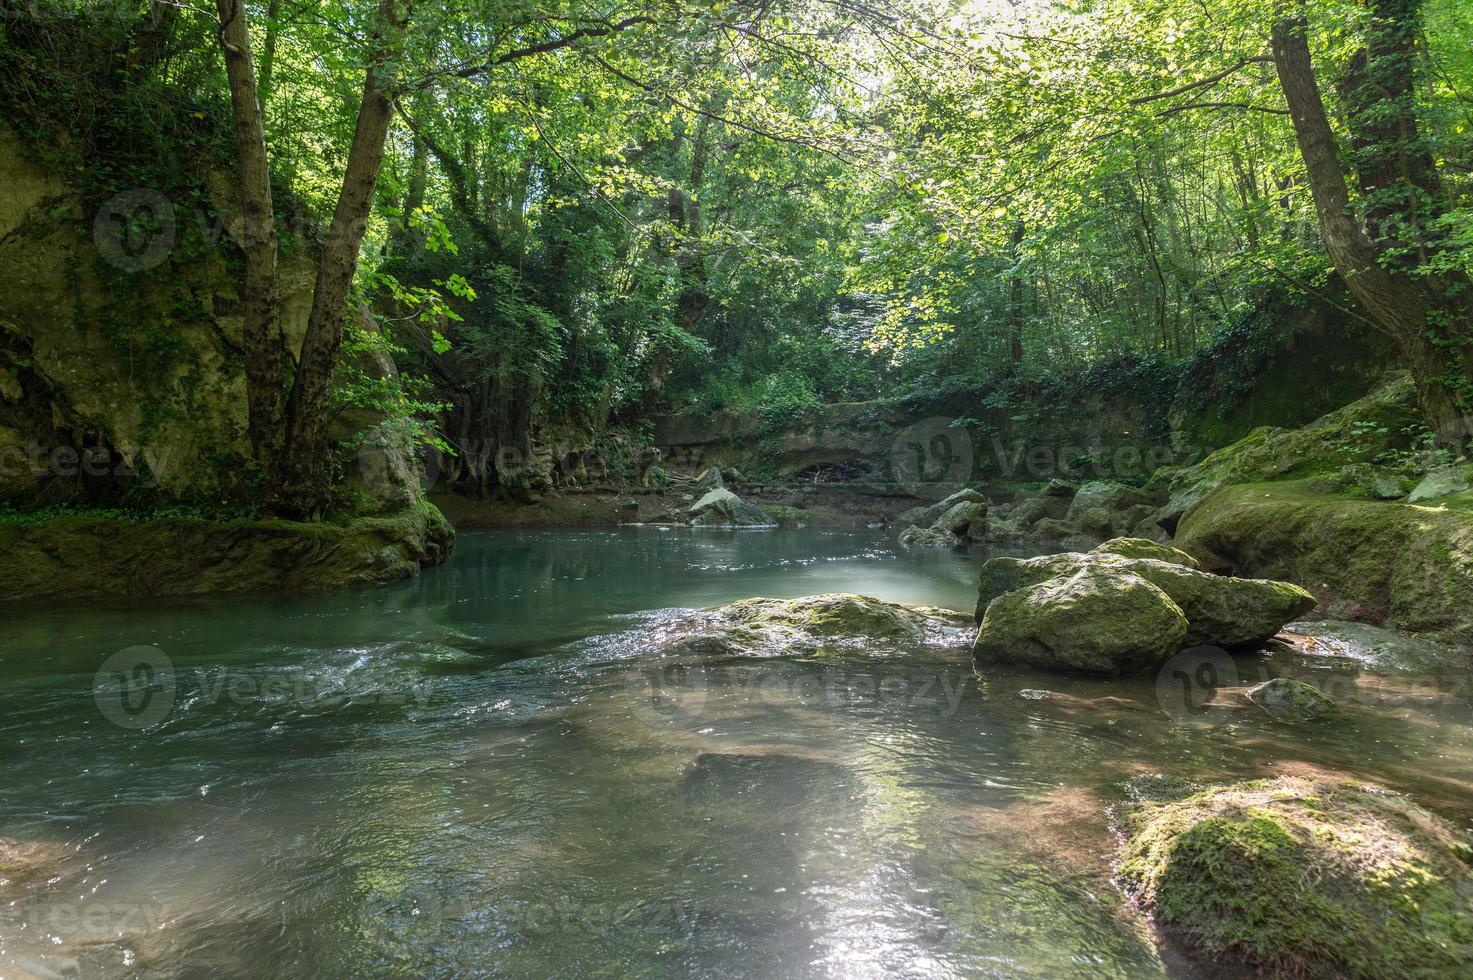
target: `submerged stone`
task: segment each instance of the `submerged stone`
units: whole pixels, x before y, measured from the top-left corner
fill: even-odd
[[[1117,877],[1124,890],[1174,936],[1200,953],[1277,975],[1372,978],[1468,976],[1473,959],[1473,884],[1468,842],[1455,828],[1404,797],[1329,779],[1280,778],[1206,790],[1176,801],[1132,804],[1117,811],[1124,837]]]
[[[1466,672],[1470,666],[1468,656],[1442,644],[1423,637],[1410,636],[1367,624],[1347,621],[1324,620],[1292,623],[1285,626],[1283,636],[1296,651],[1306,655],[1349,659],[1373,670],[1432,671]]]
[[[665,626],[653,641],[666,655],[685,652],[739,656],[804,656],[852,653],[891,655],[923,651],[964,653],[969,640],[966,615],[928,607],[909,607],[855,594],[826,594],[795,599],[753,598],[705,610]]]
[[[1336,710],[1335,702],[1310,684],[1291,678],[1280,677],[1271,679],[1255,686],[1246,693],[1247,699],[1277,720],[1292,722],[1316,721],[1333,715]]]

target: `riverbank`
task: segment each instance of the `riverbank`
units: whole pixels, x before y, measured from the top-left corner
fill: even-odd
[[[238,593],[315,592],[400,581],[448,560],[454,546],[454,530],[434,506],[422,501],[393,515],[315,522],[256,520],[223,521],[181,516],[143,518],[97,513],[12,515],[0,524],[0,600],[58,597],[150,597]]]
[[[477,499],[446,491],[432,492],[429,499],[457,530],[540,529],[610,527],[626,524],[690,524],[690,508],[700,496],[692,491],[602,488],[551,490],[532,503]],[[850,486],[791,484],[735,488],[741,498],[764,508],[778,526],[866,527],[893,524],[901,513],[923,501],[902,491],[868,485]]]

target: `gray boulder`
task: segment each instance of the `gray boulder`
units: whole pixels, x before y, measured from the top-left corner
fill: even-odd
[[[1017,502],[1010,512],[1009,517],[1011,521],[1021,527],[1028,527],[1043,519],[1061,520],[1066,517],[1070,509],[1069,498],[1055,495],[1045,495],[1028,497]]]
[[[1407,496],[1407,503],[1418,503],[1466,492],[1473,490],[1473,466],[1455,466],[1434,471],[1428,474]]]
[[[1469,668],[1469,657],[1449,647],[1425,638],[1407,635],[1363,623],[1333,620],[1321,620],[1310,622],[1293,622],[1284,627],[1285,638],[1296,651],[1306,656],[1335,658],[1353,661],[1372,670],[1465,673]]]
[[[1102,508],[1108,512],[1120,512],[1135,506],[1144,506],[1158,507],[1165,502],[1163,494],[1129,486],[1111,481],[1092,481],[1081,486],[1072,500],[1068,519],[1077,522],[1079,516],[1094,508]]]
[[[704,470],[696,477],[694,485],[697,492],[704,494],[715,489],[720,489],[725,487],[720,468],[714,465]]]
[[[957,503],[942,514],[932,525],[933,530],[949,533],[959,538],[966,538],[970,529],[976,527],[980,533],[985,527],[985,521],[988,511],[987,503],[967,500]]]
[[[721,488],[710,491],[694,503],[689,510],[693,526],[739,526],[756,527],[775,526],[777,522],[761,507],[743,500],[729,490]]]
[[[931,505],[911,509],[902,514],[899,519],[900,523],[923,528],[932,527],[941,517],[958,504],[966,502],[986,504],[988,499],[979,492],[970,488],[965,488]]]
[[[932,528],[923,528],[911,526],[903,530],[897,537],[901,544],[910,547],[955,547],[964,544],[949,533]]]
[[[1084,569],[1140,576],[1164,591],[1181,609],[1190,625],[1185,641],[1187,645],[1240,646],[1267,641],[1287,623],[1310,611],[1316,603],[1312,595],[1297,586],[1285,582],[1221,577],[1167,562],[1144,558],[1129,558],[1107,553],[1068,553],[1028,559],[997,557],[983,564],[976,615],[980,623],[991,602],[1003,595],[1063,575],[1073,575]]]
[[[1045,668],[1113,675],[1156,669],[1178,651],[1188,631],[1188,619],[1165,592],[1138,575],[1117,572],[1107,568],[1083,566],[1071,574],[1061,575],[1003,594],[988,605],[973,645],[973,655],[978,663],[1010,662]]]

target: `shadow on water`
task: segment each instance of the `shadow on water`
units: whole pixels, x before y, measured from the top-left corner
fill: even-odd
[[[1108,681],[997,668],[978,675],[964,656],[652,660],[641,630],[664,616],[739,598],[849,591],[970,610],[980,555],[898,552],[877,534],[834,531],[706,532],[629,527],[623,530],[465,534],[450,566],[390,588],[329,596],[52,605],[8,610],[0,734],[0,973],[47,975],[336,975],[1191,976],[1211,972],[1167,955],[1109,882],[1113,840],[1105,812],[1130,776],[1161,771],[1204,783],[1285,772],[1332,771],[1406,791],[1465,826],[1473,819],[1473,746],[1467,696],[1459,681],[1335,666],[1344,720],[1317,730],[1286,729],[1243,707],[1230,688],[1200,711],[1185,711],[1154,678]],[[119,714],[109,658],[138,646],[157,651],[144,701]],[[1240,685],[1271,673],[1326,672],[1326,664],[1278,650],[1236,660]]]

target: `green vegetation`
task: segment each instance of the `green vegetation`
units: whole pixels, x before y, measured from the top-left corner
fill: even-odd
[[[1473,920],[1466,915],[1466,897],[1473,886],[1467,844],[1454,828],[1402,797],[1333,781],[1286,778],[1207,790],[1174,802],[1140,804],[1122,813],[1126,838],[1118,871],[1121,882],[1163,925],[1200,952],[1244,960],[1248,966],[1281,975],[1373,978],[1462,976],[1473,939]]]
[[[668,407],[754,409],[774,421],[823,403],[878,399],[943,411],[986,437],[988,412],[1043,420],[1074,392],[1134,392],[1143,407],[1142,434],[1163,442],[1172,412],[1203,412],[1190,437],[1215,445],[1318,399],[1344,403],[1360,382],[1327,356],[1287,354],[1305,323],[1333,320],[1342,336],[1373,334],[1410,369],[1425,436],[1456,453],[1469,439],[1470,82],[1473,17],[1455,0],[1324,1],[1289,8],[1259,0],[1096,0],[1034,9],[911,0],[882,9],[851,3],[574,3],[547,10],[493,0],[413,4],[400,0],[228,0],[193,6],[155,0],[25,0],[0,7],[0,114],[32,162],[76,195],[28,209],[28,234],[120,217],[126,244],[144,247],[164,231],[156,208],[106,211],[118,194],[147,190],[173,206],[172,248],[147,269],[95,250],[74,264],[76,319],[116,353],[141,405],[137,438],[162,440],[224,398],[241,404],[210,436],[229,447],[209,466],[232,471],[199,494],[174,486],[160,503],[255,500],[272,513],[309,517],[356,504],[338,491],[366,430],[366,412],[401,451],[434,454],[441,478],[467,492],[526,500],[581,473],[575,459],[594,450],[610,460],[647,441],[651,416]],[[225,316],[221,364],[201,365],[190,335]],[[1220,410],[1265,377],[1283,378],[1242,410]]]

